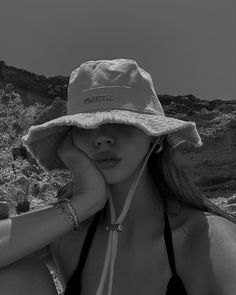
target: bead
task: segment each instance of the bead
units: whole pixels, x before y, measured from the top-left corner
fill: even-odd
[[[106,230],[109,231],[115,231],[120,232],[124,229],[123,228],[122,224],[109,224],[106,226]]]
[[[54,206],[57,210],[59,214],[62,214],[63,211],[66,215],[66,219],[70,222],[73,222],[74,227],[73,228],[74,231],[78,232],[79,228],[79,223],[80,223],[76,213],[73,207],[71,206],[70,201],[69,199],[64,199],[54,204]]]

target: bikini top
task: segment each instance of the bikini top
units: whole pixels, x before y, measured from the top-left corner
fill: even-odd
[[[84,242],[78,264],[77,268],[74,272],[68,283],[67,287],[63,295],[81,295],[81,279],[82,271],[86,261],[93,238],[95,234],[96,229],[101,212],[102,213],[103,209],[97,212],[89,228],[86,236]],[[179,276],[176,271],[174,252],[172,240],[172,234],[167,214],[165,211],[164,215],[165,221],[164,234],[164,238],[167,250],[168,258],[170,267],[172,274],[172,276],[169,281],[167,287],[166,295],[176,295],[174,294],[183,295],[188,295],[184,286]]]

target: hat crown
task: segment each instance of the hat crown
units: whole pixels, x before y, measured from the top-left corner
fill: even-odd
[[[82,91],[86,89],[114,86],[125,86],[142,90],[154,96],[158,96],[156,94],[150,74],[139,67],[136,61],[129,59],[114,59],[112,60],[105,60],[89,61],[84,63],[78,68],[71,73],[69,84],[71,85],[75,83],[78,84],[76,89]]]
[[[88,61],[82,64],[71,73],[68,90],[68,104],[67,113],[72,114],[102,110],[123,109],[135,111],[141,113],[158,113],[164,116],[164,112],[156,94],[150,74],[138,66],[136,61],[128,59],[114,59],[112,60],[106,60]]]

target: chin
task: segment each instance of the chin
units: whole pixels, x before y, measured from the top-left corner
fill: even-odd
[[[112,171],[106,170],[108,171],[101,171],[106,181],[106,183],[111,185],[114,184],[120,184],[130,179],[130,177],[134,177],[134,171]]]
[[[103,173],[103,175],[106,181],[106,183],[111,185],[114,184],[118,184],[123,182],[128,178],[124,175],[118,175],[114,173],[114,174],[110,172],[108,173]]]

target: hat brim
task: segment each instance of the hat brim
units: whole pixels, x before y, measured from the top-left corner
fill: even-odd
[[[101,125],[107,123],[117,123],[131,125],[138,127],[148,135],[157,137],[165,134],[173,148],[184,142],[187,142],[197,147],[202,146],[202,141],[197,131],[195,123],[161,115],[153,114],[139,113],[128,110],[110,110],[108,111],[101,111],[89,113],[80,113],[72,115],[63,116],[40,125],[32,126],[30,128],[28,134],[22,137],[22,142],[28,149],[41,167],[48,171],[55,170],[67,169],[67,168],[57,154],[57,150],[60,144],[70,129],[71,126],[75,126],[79,128],[92,129],[96,128]]]

